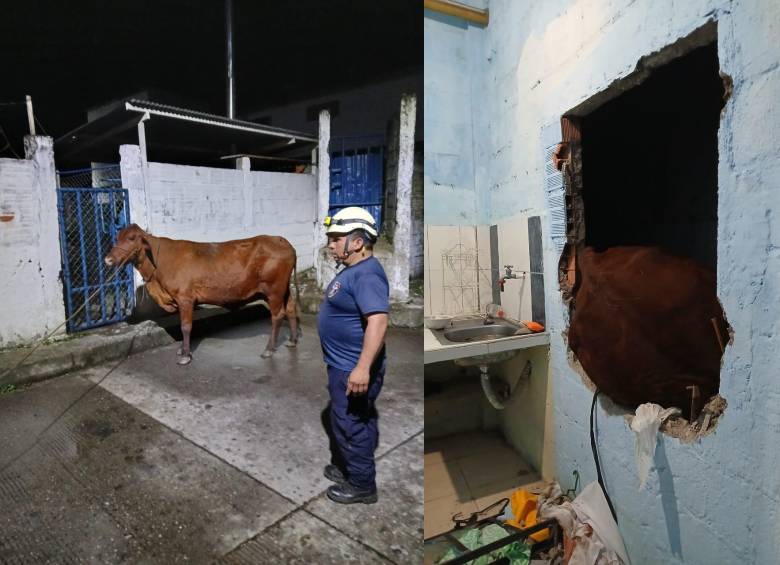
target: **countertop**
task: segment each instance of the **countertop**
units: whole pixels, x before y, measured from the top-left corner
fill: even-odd
[[[542,346],[547,346],[549,342],[549,332],[544,332],[513,336],[476,342],[453,342],[446,339],[443,334],[445,330],[432,330],[424,327],[424,364],[451,360],[511,350]]]

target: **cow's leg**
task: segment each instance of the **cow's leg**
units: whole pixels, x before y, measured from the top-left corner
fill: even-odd
[[[183,337],[182,345],[178,352],[180,357],[178,361],[178,365],[185,365],[191,363],[192,357],[190,350],[190,338],[192,327],[193,312],[194,304],[190,301],[180,301],[179,305],[181,329]]]
[[[298,326],[297,307],[295,299],[291,294],[288,299],[286,310],[286,315],[288,319],[290,327],[290,336],[288,340],[285,344],[288,347],[296,347],[298,340]]]
[[[261,357],[268,358],[272,356],[275,351],[281,322],[285,314],[283,300],[278,293],[271,293],[272,295],[267,297],[268,299],[268,303],[271,314],[272,328],[268,343]]]

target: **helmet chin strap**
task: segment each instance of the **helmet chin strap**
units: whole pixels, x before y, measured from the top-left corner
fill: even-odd
[[[352,232],[345,238],[343,250],[341,256],[336,259],[337,265],[341,265],[345,264],[345,262],[352,254],[357,252],[354,250],[350,250],[349,246],[354,239],[355,234],[356,233]]]

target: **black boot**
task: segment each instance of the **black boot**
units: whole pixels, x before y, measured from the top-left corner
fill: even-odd
[[[327,495],[329,499],[335,502],[343,504],[361,503],[368,504],[376,503],[378,499],[376,488],[363,488],[354,486],[348,482],[343,483],[330,486],[327,490]]]
[[[328,464],[324,469],[323,473],[326,478],[332,481],[337,483],[341,483],[346,482],[346,478],[344,474],[341,469],[337,466],[332,464]]]

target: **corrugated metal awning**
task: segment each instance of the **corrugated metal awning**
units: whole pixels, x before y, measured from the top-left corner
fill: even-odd
[[[263,125],[245,121],[233,119],[217,115],[167,105],[150,101],[131,99],[124,104],[127,110],[176,119],[250,132],[268,136],[280,137],[317,143],[318,139],[316,135],[287,129]]]

